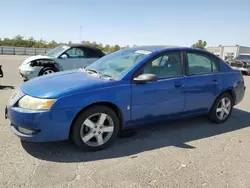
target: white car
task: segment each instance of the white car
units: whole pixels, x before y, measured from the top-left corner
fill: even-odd
[[[105,55],[100,49],[84,45],[78,45],[62,45],[55,48],[51,50],[45,55],[38,55],[30,57],[24,60],[24,61],[19,68],[19,72],[21,76],[25,81],[38,76],[49,74],[60,71],[70,70],[82,68],[87,66]]]

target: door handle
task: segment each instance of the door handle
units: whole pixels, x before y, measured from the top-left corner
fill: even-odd
[[[218,82],[215,78],[213,81],[214,84],[218,84]]]
[[[179,82],[178,82],[174,84],[176,88],[178,88],[182,86],[183,84]]]

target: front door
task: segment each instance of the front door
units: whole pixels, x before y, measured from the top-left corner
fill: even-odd
[[[131,121],[145,121],[165,119],[168,115],[180,113],[184,110],[186,83],[186,76],[183,75],[183,66],[182,55],[180,51],[175,51],[173,52],[168,52],[163,54],[149,62],[141,69],[139,71],[136,75],[145,73],[149,73],[154,74],[158,77],[158,81],[149,83],[139,84],[132,84],[131,114]]]
[[[81,48],[75,47],[73,47],[71,48],[62,54],[68,56],[65,58],[59,58],[57,61],[62,69],[65,70],[69,70],[78,69],[87,66],[89,64],[88,59],[89,58],[85,58],[85,53]]]

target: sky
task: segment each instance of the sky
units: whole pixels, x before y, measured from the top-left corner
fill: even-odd
[[[0,0],[0,38],[11,38],[19,34],[26,38],[33,37],[38,40],[42,39],[48,41],[54,40],[58,42],[66,42],[70,41],[76,43],[82,40],[94,41],[105,44],[117,44],[122,46],[129,45],[167,45],[190,46],[200,39],[207,41],[208,46],[229,45],[235,45],[250,46],[250,0],[149,0]]]

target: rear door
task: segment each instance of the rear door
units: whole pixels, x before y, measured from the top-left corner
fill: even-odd
[[[216,97],[220,91],[221,82],[220,77],[218,73],[220,72],[219,67],[219,63],[216,58],[205,53],[190,50],[186,52],[186,56],[187,74],[187,91],[185,107],[185,111],[204,112],[209,110],[216,98]]]

